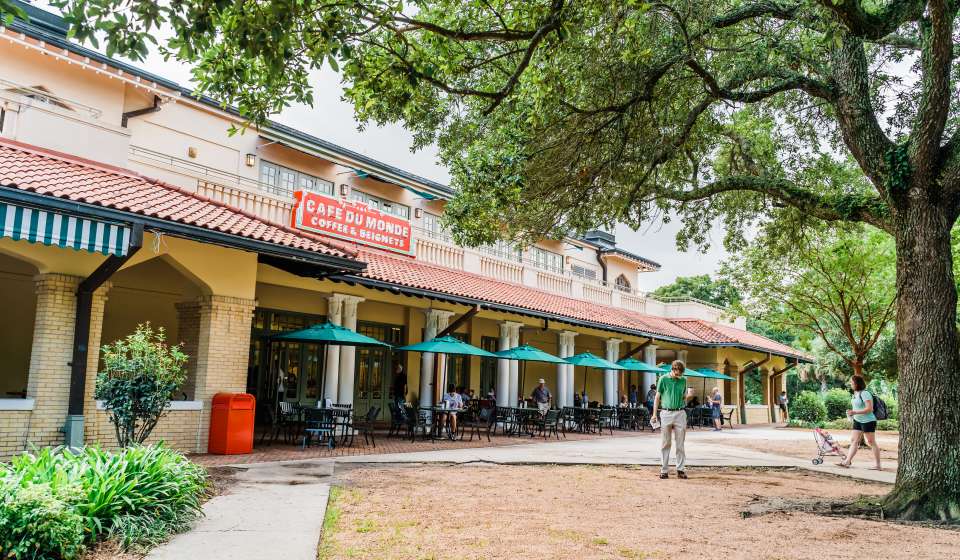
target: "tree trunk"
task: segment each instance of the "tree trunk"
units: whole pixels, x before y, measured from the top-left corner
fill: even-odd
[[[887,516],[904,519],[960,520],[960,378],[956,318],[957,295],[953,277],[950,233],[953,220],[936,204],[911,197],[895,218],[898,293],[896,328],[900,394],[900,435],[899,468],[894,488],[884,501],[883,507]]]
[[[852,364],[853,376],[858,377],[863,377],[863,359],[855,359]]]

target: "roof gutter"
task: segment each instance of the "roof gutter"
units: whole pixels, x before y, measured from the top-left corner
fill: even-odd
[[[153,100],[153,106],[134,110],[122,113],[121,121],[121,125],[123,128],[127,128],[129,119],[161,111],[161,97],[155,94]]]
[[[156,231],[187,239],[291,260],[303,263],[358,273],[365,269],[366,263],[353,259],[318,253],[216,231],[192,225],[184,224],[91,204],[82,203],[21,190],[7,186],[0,186],[0,200],[7,200],[37,207],[53,209],[88,217],[124,222],[141,222],[146,230]]]

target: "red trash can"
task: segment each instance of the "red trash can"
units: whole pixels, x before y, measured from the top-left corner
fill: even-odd
[[[214,454],[246,454],[252,452],[254,435],[255,399],[253,395],[242,393],[217,393],[213,398],[209,433],[208,452]]]

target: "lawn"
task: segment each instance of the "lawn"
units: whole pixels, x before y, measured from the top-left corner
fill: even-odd
[[[418,466],[409,467],[363,468],[343,474],[328,517],[320,550],[320,560],[356,558],[413,559],[549,558],[568,559],[619,558],[714,558],[811,559],[860,557],[867,542],[871,558],[951,558],[960,547],[960,532],[916,526],[897,525],[854,518],[825,517],[807,513],[779,513],[743,518],[740,513],[750,504],[771,496],[789,499],[824,498],[882,494],[888,487],[800,471],[769,471],[750,469],[692,469],[690,480],[658,480],[655,468],[460,465]]]

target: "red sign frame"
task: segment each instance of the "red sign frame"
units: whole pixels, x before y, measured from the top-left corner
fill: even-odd
[[[412,228],[410,221],[371,208],[364,202],[348,201],[309,191],[294,191],[295,204],[292,214],[292,227],[299,229],[350,241],[395,252],[409,255],[413,255]]]

